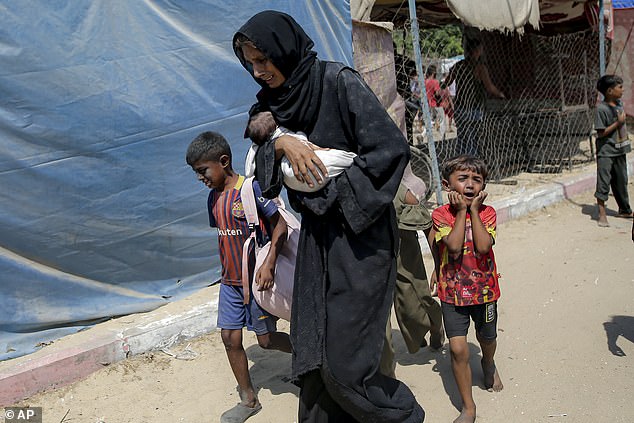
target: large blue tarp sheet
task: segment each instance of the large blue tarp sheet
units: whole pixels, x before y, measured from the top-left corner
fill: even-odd
[[[239,0],[157,0],[15,1],[1,0],[0,13],[0,361],[24,355],[53,340],[110,317],[150,310],[218,280],[220,270],[215,233],[207,226],[206,191],[183,160],[187,144],[199,133],[208,129],[222,132],[232,143],[235,167],[241,172],[247,143],[242,136],[248,110],[259,87],[236,61],[231,46],[232,35],[252,14],[265,9],[282,10],[294,16],[314,40],[320,57],[352,64],[351,29],[349,0]]]

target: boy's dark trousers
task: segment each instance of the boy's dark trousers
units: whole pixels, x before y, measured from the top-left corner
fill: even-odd
[[[627,189],[628,182],[626,154],[613,157],[597,157],[597,191],[594,196],[604,202],[608,200],[607,192],[609,192],[608,183],[611,188],[619,209],[619,213],[633,213],[629,201],[629,197]],[[601,190],[605,193],[600,193]]]

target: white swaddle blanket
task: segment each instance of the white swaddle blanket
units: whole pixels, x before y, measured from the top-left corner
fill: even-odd
[[[333,177],[338,175],[351,166],[356,155],[355,153],[345,151],[336,149],[325,149],[321,150],[314,150],[315,153],[325,166],[327,171],[327,176],[320,174],[323,183],[319,184],[311,173],[313,187],[311,187],[305,182],[301,182],[296,179],[291,164],[284,156],[281,161],[281,169],[284,176],[284,184],[290,189],[302,192],[314,192],[320,189]],[[255,155],[259,147],[253,143],[249,149],[245,161],[245,173],[246,177],[254,176],[255,170]],[[305,143],[309,142],[305,134],[292,132],[282,127],[278,127],[271,138],[276,139],[283,135],[290,135]]]

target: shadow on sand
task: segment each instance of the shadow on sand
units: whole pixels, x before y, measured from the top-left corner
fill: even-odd
[[[269,389],[273,395],[279,395],[285,393],[292,393],[299,398],[299,388],[290,382],[291,368],[291,354],[275,351],[264,350],[256,344],[249,346],[246,350],[247,356],[253,363],[249,370],[253,382],[257,390],[262,389]]]
[[[291,393],[299,398],[299,388],[290,382],[291,364],[291,355],[276,351],[265,351],[257,345],[248,346],[246,351],[249,359],[253,364],[250,368],[250,373],[256,389],[269,389],[273,395],[279,395],[285,393]],[[448,342],[446,342],[442,350],[437,352],[427,347],[422,348],[415,354],[409,354],[399,330],[393,328],[392,336],[395,353],[395,359],[398,364],[404,367],[415,365],[432,365],[432,371],[440,375],[445,391],[456,410],[460,411],[462,403],[455,381],[451,367],[451,362]],[[469,342],[470,354],[470,361],[473,377],[473,386],[486,390],[484,383],[484,378],[480,362],[480,347],[476,344]],[[627,338],[632,340],[634,334],[630,331]]]
[[[626,356],[625,352],[616,344],[620,336],[633,343],[634,343],[634,317],[630,316],[624,316],[620,315],[618,316],[611,316],[611,320],[603,323],[607,338],[607,343],[609,351],[616,356],[622,357]]]
[[[578,203],[570,199],[566,199],[567,202],[576,206],[580,207],[582,214],[590,217],[590,219],[594,221],[598,221],[598,211],[596,203],[594,204],[586,204]],[[606,215],[609,217],[615,217],[618,213],[617,211],[610,208],[606,205]]]
[[[421,348],[416,354],[409,354],[399,330],[393,329],[392,335],[395,353],[395,359],[399,365],[403,366],[420,365],[432,365],[432,371],[440,375],[444,389],[456,410],[460,411],[462,407],[462,401],[452,372],[450,354],[448,341],[447,341],[441,351],[434,351],[427,347]],[[481,360],[479,345],[469,342],[470,358],[470,364],[472,371],[472,385],[481,389],[486,390],[484,383],[484,377],[480,361]]]

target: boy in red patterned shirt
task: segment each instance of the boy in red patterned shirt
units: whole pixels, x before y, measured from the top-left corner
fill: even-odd
[[[484,191],[487,174],[486,164],[480,159],[466,154],[449,160],[444,165],[442,174],[444,187],[448,192],[449,204],[440,207],[432,212],[433,228],[429,238],[434,241],[434,256],[436,260],[436,274],[438,295],[441,302],[446,335],[449,340],[453,373],[463,402],[461,414],[453,423],[471,423],[475,421],[476,409],[472,394],[472,381],[467,338],[471,318],[474,322],[478,341],[481,347],[483,357],[481,361],[486,389],[498,392],[504,388],[494,363],[497,332],[497,300],[500,294],[496,264],[492,249],[496,233],[496,214],[493,208],[483,204],[488,194]],[[431,285],[436,284],[432,278]]]

